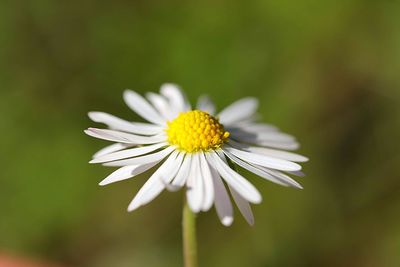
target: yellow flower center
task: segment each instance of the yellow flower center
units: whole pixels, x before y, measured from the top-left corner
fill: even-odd
[[[201,150],[205,151],[217,149],[225,142],[226,142],[229,136],[229,132],[225,131],[223,125],[219,123],[218,119],[215,118],[206,112],[198,110],[195,110],[181,113],[175,119],[167,123],[168,126],[166,130],[168,141],[171,145],[175,145],[179,149],[188,152],[195,152]]]

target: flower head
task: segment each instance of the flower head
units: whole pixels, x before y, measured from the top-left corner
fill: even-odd
[[[127,121],[103,112],[90,112],[89,116],[93,121],[106,124],[110,129],[89,128],[85,131],[88,135],[116,143],[104,148],[95,154],[90,162],[119,168],[103,180],[99,185],[103,185],[131,178],[150,169],[158,164],[161,164],[145,183],[129,205],[127,210],[131,211],[150,202],[165,189],[173,191],[185,186],[188,203],[193,212],[207,211],[214,205],[221,222],[228,227],[233,221],[233,210],[228,191],[249,224],[253,224],[254,220],[249,203],[261,203],[261,195],[253,185],[236,171],[236,165],[272,182],[301,189],[300,185],[287,174],[302,176],[301,167],[297,162],[308,161],[306,157],[286,151],[297,149],[298,145],[294,137],[281,132],[275,126],[256,122],[257,99],[245,98],[235,102],[215,115],[215,105],[206,97],[200,97],[196,109],[192,109],[184,94],[176,85],[166,84],[161,87],[160,94],[147,93],[145,98],[130,90],[124,91],[124,100],[129,107],[149,123]]]
[[[205,151],[215,150],[219,148],[228,140],[229,132],[225,131],[223,125],[218,122],[218,120],[206,112],[198,110],[189,111],[180,113],[177,118],[167,123],[167,129],[166,129],[169,145],[175,145],[177,149],[188,153],[200,151],[200,150]]]

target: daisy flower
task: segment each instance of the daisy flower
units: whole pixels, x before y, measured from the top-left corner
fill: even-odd
[[[89,128],[84,132],[93,137],[110,141],[115,143],[98,151],[90,162],[119,168],[101,181],[100,186],[131,178],[159,165],[128,206],[128,211],[132,211],[148,203],[158,196],[165,189],[173,191],[185,187],[188,204],[193,212],[207,211],[214,205],[222,224],[229,226],[233,221],[233,211],[231,197],[248,223],[252,225],[254,221],[250,203],[257,204],[261,202],[262,198],[258,190],[246,179],[236,171],[236,165],[278,185],[303,188],[287,174],[302,176],[301,167],[298,163],[307,161],[306,157],[286,151],[297,149],[299,145],[293,136],[283,133],[274,126],[258,122],[256,111],[258,104],[257,99],[248,97],[236,101],[218,113],[212,101],[207,97],[200,97],[195,108],[192,108],[185,95],[178,86],[171,84],[163,84],[159,94],[147,93],[145,98],[133,91],[127,89],[123,95],[124,100],[131,109],[148,122],[133,122],[121,119],[104,112],[89,112],[89,116],[93,121],[107,125],[109,129]]]

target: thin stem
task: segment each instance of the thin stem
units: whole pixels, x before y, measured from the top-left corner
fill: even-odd
[[[186,200],[185,201],[183,211],[182,231],[183,235],[183,245],[184,267],[197,267],[197,252],[196,229],[196,217],[194,213],[190,209]]]

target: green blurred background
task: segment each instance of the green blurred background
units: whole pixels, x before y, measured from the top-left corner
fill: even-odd
[[[83,129],[96,125],[87,118],[87,111],[102,110],[133,121],[139,119],[122,101],[122,90],[129,87],[139,92],[156,91],[163,82],[175,82],[183,87],[193,102],[200,94],[209,93],[220,109],[238,98],[250,95],[260,98],[262,119],[296,136],[303,145],[299,152],[312,158],[305,166],[306,177],[298,179],[306,189],[296,190],[281,187],[245,173],[263,194],[264,202],[254,207],[256,222],[254,227],[249,227],[236,209],[234,224],[227,229],[220,224],[214,210],[198,215],[199,258],[201,266],[400,266],[400,5],[399,1],[319,0],[245,1],[54,1],[50,0],[4,1],[0,1],[0,89],[1,161],[0,184],[0,253],[50,261],[66,266],[122,267],[129,266],[181,266],[181,219],[182,193],[164,193],[150,204],[132,213],[126,213],[126,207],[145,180],[146,175],[105,187],[96,185],[113,169],[87,163],[93,153],[108,143],[83,135]]]

